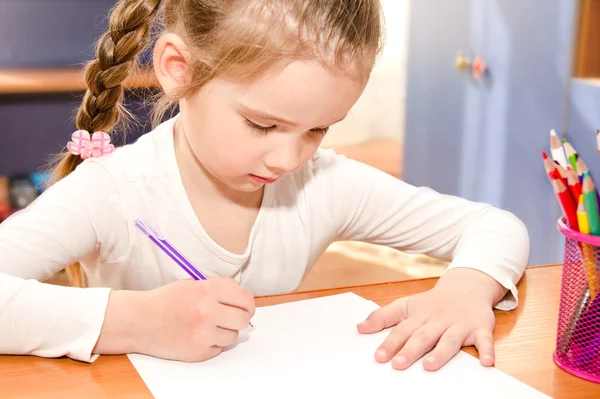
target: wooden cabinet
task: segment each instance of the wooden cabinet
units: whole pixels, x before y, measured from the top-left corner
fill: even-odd
[[[597,186],[600,187],[600,156],[597,142],[596,133],[600,126],[600,0],[581,0],[579,13],[578,24],[576,28],[577,40],[575,44],[574,75],[568,96],[569,107],[567,120],[569,140],[573,142],[576,149],[585,161],[591,172]]]

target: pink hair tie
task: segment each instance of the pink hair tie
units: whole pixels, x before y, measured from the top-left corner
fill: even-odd
[[[71,138],[72,140],[67,143],[67,148],[70,153],[74,155],[80,155],[82,159],[92,158],[96,158],[111,154],[115,149],[114,145],[110,143],[110,137],[107,133],[99,131],[94,133],[91,137],[88,131],[84,130],[78,130],[72,134]]]

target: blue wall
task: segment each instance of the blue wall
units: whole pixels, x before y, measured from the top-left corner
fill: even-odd
[[[96,39],[106,30],[108,12],[114,4],[115,0],[0,0],[0,68],[43,68],[80,66],[93,57]],[[69,139],[75,128],[74,119],[82,93],[55,93],[57,94],[0,95],[0,175],[35,172],[46,165],[49,156],[60,151]],[[127,103],[140,123],[128,131],[128,141],[133,140],[150,127],[147,121],[147,107],[136,97],[136,93],[128,93]]]
[[[15,67],[59,67],[80,65],[91,58],[95,41],[107,27],[107,12],[115,4],[115,0],[0,0],[0,50],[0,68]]]

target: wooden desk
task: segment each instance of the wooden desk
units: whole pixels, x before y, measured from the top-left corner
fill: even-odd
[[[561,370],[553,363],[552,356],[555,340],[560,284],[562,267],[555,265],[528,269],[519,285],[521,305],[513,312],[497,312],[497,321],[495,333],[496,345],[496,367],[506,373],[557,399],[568,398],[585,398],[600,397],[600,385],[579,379]],[[68,359],[46,359],[31,357],[0,356],[0,397],[54,398],[77,397],[95,398],[106,397],[148,398],[152,397],[126,356],[101,356],[94,364],[84,364]],[[430,289],[435,283],[436,278],[297,293],[286,295],[258,298],[257,303],[261,306],[312,298],[350,291],[384,306],[397,298]],[[465,348],[466,353],[475,354],[474,348]]]

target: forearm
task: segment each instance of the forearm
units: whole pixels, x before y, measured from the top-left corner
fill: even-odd
[[[450,278],[452,270],[465,268],[479,270],[484,276],[481,289],[490,290],[492,283],[487,284],[484,282],[490,279],[512,292],[511,296],[503,297],[505,293],[504,289],[499,292],[492,290],[495,294],[491,299],[498,309],[509,310],[514,308],[518,302],[516,285],[523,274],[527,263],[529,252],[529,239],[527,230],[523,223],[512,214],[498,209],[490,208],[467,226],[462,233],[453,253],[452,261],[446,272]],[[467,282],[456,281],[457,286],[461,286]],[[478,290],[478,287],[467,287],[469,289]]]
[[[57,357],[64,356],[83,361],[91,361],[92,348],[97,340],[108,300],[108,288],[89,288],[85,289],[50,285],[31,280],[27,280],[0,273],[0,354],[34,355],[44,357]]]
[[[94,354],[107,354],[107,355],[139,352],[142,344],[141,338],[144,328],[143,326],[146,314],[144,303],[144,293],[132,291],[111,291],[104,319],[98,340],[93,350]]]
[[[457,295],[465,295],[474,300],[480,300],[488,304],[492,307],[505,296],[508,290],[499,283],[493,278],[485,273],[476,269],[466,268],[456,268],[448,270],[441,276],[436,285],[436,289],[444,290],[449,292],[453,292]]]

